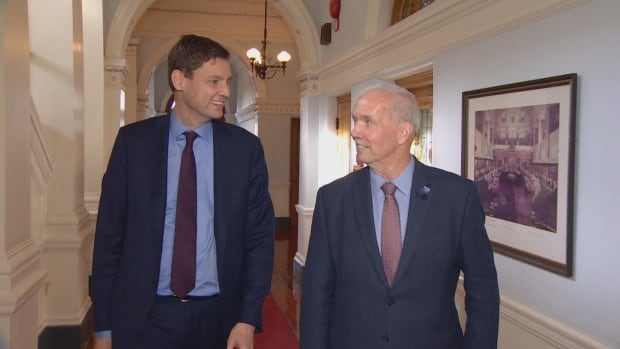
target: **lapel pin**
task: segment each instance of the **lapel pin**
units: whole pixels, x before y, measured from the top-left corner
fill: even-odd
[[[430,194],[431,192],[431,188],[430,184],[426,184],[428,185],[424,185],[418,192],[418,196],[423,199],[421,200],[426,200]]]

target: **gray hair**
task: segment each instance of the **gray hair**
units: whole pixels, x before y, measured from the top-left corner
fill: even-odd
[[[387,112],[393,117],[397,117],[399,120],[413,123],[414,127],[414,137],[418,133],[421,122],[421,113],[419,105],[415,97],[411,92],[404,88],[392,83],[382,82],[368,87],[361,92],[360,97],[370,92],[386,93],[393,97],[393,101],[387,107]]]

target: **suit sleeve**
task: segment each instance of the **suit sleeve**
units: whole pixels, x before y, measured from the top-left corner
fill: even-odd
[[[321,189],[319,190],[315,207],[307,256],[304,270],[301,301],[300,318],[300,349],[322,349],[328,347],[328,330],[330,314],[334,290],[335,269],[330,250],[324,200]]]
[[[101,194],[98,212],[94,242],[93,261],[90,291],[94,309],[94,325],[96,331],[111,330],[111,319],[110,315],[112,291],[121,256],[126,224],[127,194],[127,166],[125,145],[120,131],[112,150],[107,169],[103,177]]]
[[[243,297],[239,321],[254,325],[258,332],[262,331],[262,309],[263,301],[270,289],[273,268],[275,219],[273,206],[268,189],[268,176],[266,164],[262,147],[258,139],[249,168],[249,199],[248,216],[246,227],[245,258],[243,276]]]
[[[466,294],[465,303],[467,318],[463,348],[472,349],[486,349],[497,348],[499,317],[499,292],[496,269],[495,270],[493,251],[484,224],[485,215],[479,197],[477,189],[473,183],[469,182],[467,198],[465,204],[462,226],[462,238],[461,260]]]

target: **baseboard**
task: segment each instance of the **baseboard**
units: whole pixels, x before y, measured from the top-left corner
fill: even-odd
[[[530,338],[530,342],[545,342],[545,348],[563,348],[586,349],[612,349],[595,339],[588,336],[581,332],[526,306],[503,297],[501,301],[500,318],[500,327],[504,328],[506,333],[510,328],[511,334],[506,334],[523,340],[524,335]]]
[[[56,349],[60,348],[67,349],[86,349],[90,339],[93,334],[94,326],[93,321],[92,306],[91,306],[81,324],[72,326],[51,326],[45,327],[38,337],[38,349]]]
[[[501,296],[500,303],[500,316],[499,343],[498,348],[502,349],[523,348],[550,349],[564,348],[579,349],[612,349],[596,340],[586,335],[523,304],[513,301],[505,296]],[[461,321],[463,326],[466,318],[465,309],[465,292],[462,277],[457,286],[455,298]]]

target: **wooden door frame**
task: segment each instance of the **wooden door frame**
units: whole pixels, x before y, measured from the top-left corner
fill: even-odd
[[[287,259],[289,263],[287,266],[287,272],[289,272],[292,280],[293,278],[293,268],[294,258],[297,252],[298,238],[298,216],[296,206],[299,200],[299,174],[300,140],[300,117],[295,117],[290,119],[291,120],[290,135],[290,159],[289,172],[290,176],[289,199],[289,212],[291,225]]]

